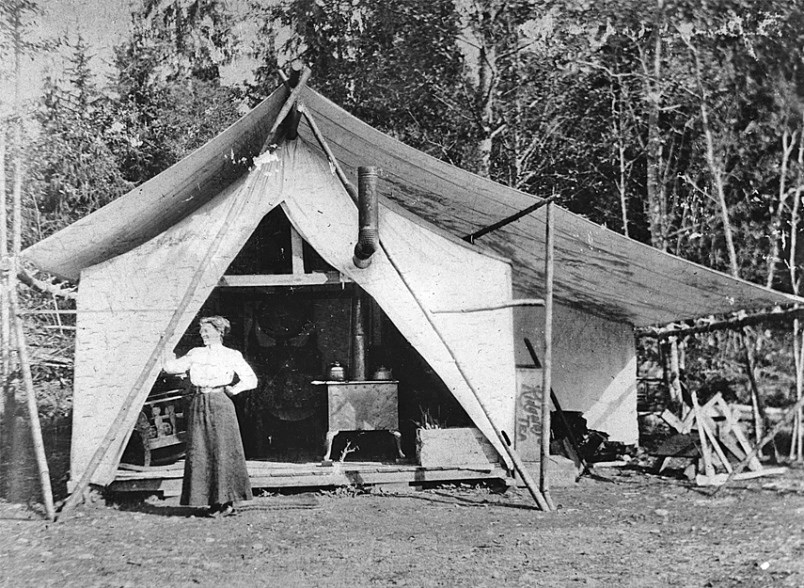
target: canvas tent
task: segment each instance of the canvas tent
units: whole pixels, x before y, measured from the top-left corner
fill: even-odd
[[[513,297],[542,295],[544,219],[534,214],[486,236],[472,248],[456,239],[532,205],[534,197],[457,169],[402,144],[359,121],[307,87],[300,96],[340,166],[353,179],[360,164],[381,168],[381,248],[368,270],[357,270],[350,259],[357,235],[357,212],[316,138],[308,119],[302,119],[297,141],[284,141],[260,158],[259,153],[289,92],[283,86],[229,129],[173,167],[96,212],[24,251],[23,257],[49,273],[80,281],[75,383],[72,479],[79,478],[133,386],[137,397],[92,479],[97,484],[109,483],[137,412],[160,368],[153,353],[161,343],[171,350],[258,222],[270,210],[280,205],[296,230],[332,266],[365,289],[439,375],[476,424],[505,456],[474,393],[479,393],[495,426],[512,434],[518,363],[522,363],[520,335],[533,335],[539,315],[515,316],[510,308],[480,313],[438,313],[434,311],[496,305]],[[556,387],[566,407],[583,409],[596,425],[626,440],[635,440],[635,358],[632,327],[796,301],[792,297],[753,285],[665,254],[559,209],[556,213]]]

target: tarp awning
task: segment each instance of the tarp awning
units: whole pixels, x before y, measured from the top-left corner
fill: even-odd
[[[557,302],[613,320],[640,327],[745,309],[750,310],[802,302],[799,298],[749,283],[654,249],[557,207],[555,211],[555,297]],[[163,173],[91,215],[23,251],[23,257],[46,271],[76,280],[81,270],[138,246],[199,207],[242,174],[267,137],[268,131],[288,92],[282,87],[221,135]],[[301,95],[306,109],[310,111],[346,174],[356,178],[358,165],[372,165],[381,168],[379,191],[383,196],[459,238],[505,218],[534,203],[537,198],[437,160],[374,129],[307,87]],[[512,260],[514,289],[518,296],[542,296],[544,262],[544,211],[525,217],[478,240],[477,246]],[[300,135],[313,143],[311,128],[302,119]]]

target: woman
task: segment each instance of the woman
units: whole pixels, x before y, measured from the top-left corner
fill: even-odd
[[[181,358],[171,357],[164,362],[164,371],[171,374],[188,373],[193,389],[193,396],[185,418],[187,425],[187,449],[181,498],[181,505],[209,506],[208,514],[215,516],[226,516],[234,514],[233,502],[253,499],[234,403],[229,398],[243,391],[257,388],[257,377],[238,351],[223,346],[222,341],[230,328],[229,320],[219,316],[201,318],[199,332],[205,346],[191,350]]]

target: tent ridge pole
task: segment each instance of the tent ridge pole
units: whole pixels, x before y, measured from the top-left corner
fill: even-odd
[[[298,108],[307,120],[313,133],[322,149],[335,170],[338,177],[349,195],[356,204],[357,202],[357,192],[353,185],[346,176],[340,165],[336,159],[327,142],[316,123],[314,118],[303,104]]]
[[[302,71],[300,77],[296,86],[291,90],[289,95],[277,116],[268,134],[269,141],[272,138],[288,114],[297,102],[300,94],[305,87],[308,80],[311,74],[310,68],[305,66]]]

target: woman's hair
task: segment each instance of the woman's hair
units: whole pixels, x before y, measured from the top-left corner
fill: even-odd
[[[208,317],[204,317],[200,319],[199,326],[206,324],[210,325],[220,332],[221,336],[226,336],[229,332],[231,328],[230,321],[222,316],[210,316]]]

